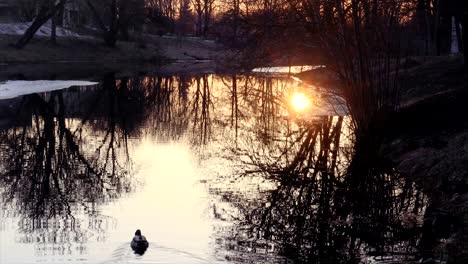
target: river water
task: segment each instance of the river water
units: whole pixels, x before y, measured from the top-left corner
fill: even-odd
[[[147,76],[119,79],[110,74],[96,80],[98,84],[24,95],[0,101],[0,263],[298,263],[315,262],[344,263],[353,259],[364,259],[362,255],[384,255],[388,252],[415,252],[418,234],[414,229],[421,224],[424,197],[412,184],[376,161],[369,164],[379,164],[379,170],[360,168],[360,172],[373,172],[373,179],[357,183],[348,176],[349,167],[357,162],[353,158],[353,136],[350,120],[339,99],[294,79],[258,74],[251,75],[220,75],[214,74]],[[144,255],[133,254],[129,244],[136,229],[140,229],[151,243]],[[356,190],[366,195],[356,195]]]

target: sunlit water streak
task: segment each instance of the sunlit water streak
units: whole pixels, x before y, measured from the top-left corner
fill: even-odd
[[[4,130],[2,145],[5,157],[16,154],[26,160],[20,176],[27,186],[29,173],[38,173],[40,187],[22,191],[10,188],[19,188],[5,176],[19,172],[11,171],[4,176],[8,184],[0,187],[5,201],[2,205],[0,257],[10,263],[27,263],[31,261],[50,263],[99,263],[120,257],[120,262],[164,263],[171,260],[175,263],[225,262],[236,257],[217,249],[216,240],[219,230],[214,228],[217,215],[213,215],[214,202],[204,182],[220,175],[231,174],[230,161],[214,162],[211,171],[205,171],[203,162],[223,152],[232,139],[232,128],[222,128],[234,118],[227,104],[233,95],[229,91],[230,79],[226,85],[222,77],[206,75],[206,78],[187,78],[187,95],[182,94],[184,79],[171,78],[116,81],[104,81],[103,87],[82,88],[17,98],[6,102],[25,111],[26,120],[14,115],[6,117],[9,130]],[[253,79],[238,78],[250,82],[254,100],[264,89],[271,90],[271,97],[260,100],[266,104],[287,89],[289,81]],[[152,244],[145,255],[135,258],[129,251],[128,242],[136,228],[140,228]],[[54,178],[39,154],[48,155],[53,150],[50,170],[58,173],[60,187],[43,184],[45,180],[53,182]],[[238,125],[241,131],[255,124],[257,118],[244,116],[250,106],[244,103],[241,109],[244,113]],[[93,179],[87,166],[95,167],[96,174],[109,178],[103,184]],[[141,82],[143,89],[137,88],[132,95],[122,95],[123,83],[133,88]],[[141,104],[140,95],[148,97],[148,109],[138,113]],[[72,169],[60,161],[62,155],[74,160]],[[12,142],[26,148],[27,157],[13,148]],[[71,184],[65,199],[55,192]],[[151,99],[152,87],[157,79],[161,88]],[[27,147],[21,142],[24,137],[35,143]],[[2,163],[2,171],[9,171],[11,164]],[[70,177],[79,177],[81,183],[75,185]],[[34,202],[34,198],[44,203],[39,209]],[[125,108],[137,100],[140,105]],[[35,193],[33,199],[25,196],[29,192]],[[114,172],[123,177],[116,182]],[[136,110],[127,120],[121,118]],[[61,134],[69,136],[51,140]],[[30,168],[35,163],[41,170]],[[76,145],[81,153],[75,156]],[[255,258],[255,253],[250,253],[249,259]],[[126,125],[137,123],[135,128]],[[194,112],[188,112],[187,107],[192,108]],[[62,110],[67,116],[59,116]],[[47,217],[52,211],[55,216]],[[186,130],[185,125],[193,127]]]
[[[100,264],[107,264],[116,263],[120,264],[129,263],[145,263],[162,264],[191,263],[198,264],[213,263],[205,259],[199,257],[193,254],[179,250],[156,245],[157,244],[151,243],[147,251],[144,255],[140,255],[136,254],[128,247],[128,243],[124,243],[112,253],[112,257],[108,260]]]

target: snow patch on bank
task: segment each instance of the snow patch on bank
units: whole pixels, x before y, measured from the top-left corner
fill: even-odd
[[[31,22],[27,23],[0,23],[0,34],[13,35],[23,35],[26,30],[30,27],[31,23]],[[51,23],[47,22],[36,32],[35,36],[50,36],[52,31]],[[81,36],[76,33],[71,31],[57,26],[56,31],[57,36],[59,36],[80,37]]]
[[[95,82],[83,81],[61,81],[41,80],[38,81],[12,81],[0,82],[0,100],[13,98],[24,95],[42,92],[45,92],[69,88],[73,86],[89,86],[99,84]]]
[[[314,65],[316,66],[310,65],[304,65],[300,66],[286,66],[270,67],[266,67],[256,68],[252,70],[252,72],[259,73],[267,73],[286,74],[295,74],[320,68],[324,67],[326,66],[320,65]]]

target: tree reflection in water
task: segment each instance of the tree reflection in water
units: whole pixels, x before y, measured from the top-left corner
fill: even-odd
[[[236,223],[234,227],[220,231],[218,243],[232,252],[272,252],[281,254],[300,263],[358,263],[363,254],[381,256],[389,254],[413,257],[417,245],[425,199],[412,182],[400,176],[379,154],[377,140],[368,140],[356,147],[346,117],[319,117],[309,121],[293,120],[287,114],[284,98],[290,84],[288,80],[261,76],[200,74],[196,76],[185,75],[175,76],[139,77],[116,80],[113,75],[107,75],[97,89],[78,89],[51,92],[44,96],[36,95],[24,96],[16,107],[17,114],[12,116],[9,127],[0,131],[1,163],[0,190],[4,213],[11,217],[19,217],[23,243],[41,241],[40,245],[57,249],[60,254],[70,253],[72,243],[78,244],[77,250],[86,251],[85,244],[93,234],[104,241],[107,229],[116,224],[117,220],[100,214],[100,206],[120,197],[124,193],[134,190],[134,170],[130,156],[133,139],[147,137],[160,142],[187,141],[202,159],[216,158],[216,174],[230,173],[240,181],[254,179],[251,187],[242,185],[243,191],[234,191],[224,186],[233,179],[219,177],[224,187],[211,186],[209,190],[220,199],[212,206],[214,219]],[[239,166],[232,171],[219,162],[226,157]],[[87,223],[75,215],[86,216]]]
[[[398,174],[385,159],[381,158],[378,144],[369,144],[377,140],[368,140],[364,148],[354,147],[354,140],[346,117],[321,117],[312,122],[280,120],[276,93],[268,89],[260,89],[253,92],[253,97],[271,101],[261,105],[257,121],[251,130],[269,133],[251,133],[241,139],[232,150],[241,161],[240,168],[242,177],[262,178],[267,185],[255,181],[262,194],[257,196],[241,191],[230,191],[229,187],[211,187],[211,191],[220,197],[218,204],[230,204],[223,209],[214,206],[214,217],[237,222],[232,230],[224,231],[227,237],[223,241],[229,249],[244,252],[262,252],[275,251],[299,263],[359,263],[364,256],[380,258],[390,256],[399,259],[415,259],[425,205],[425,197],[411,181]],[[237,91],[234,84],[232,91]]]
[[[211,111],[213,107],[210,83],[212,75],[188,76],[169,76],[126,78],[118,80],[111,74],[104,77],[101,85],[95,88],[78,88],[42,94],[27,95],[13,101],[15,114],[9,116],[6,127],[0,131],[0,148],[2,160],[0,164],[0,192],[4,217],[19,218],[19,231],[21,243],[36,243],[38,252],[64,254],[86,253],[86,244],[91,239],[100,241],[106,239],[107,230],[117,224],[118,220],[101,214],[101,206],[119,198],[124,193],[131,192],[135,187],[133,162],[130,157],[132,139],[150,136],[164,142],[181,139],[188,134],[190,143],[197,148],[207,144],[211,137]]]
[[[165,142],[181,140],[188,133],[192,145],[197,146],[207,144],[211,136],[211,111],[213,107],[211,91],[209,82],[211,75],[205,74],[196,76],[183,75],[179,76],[165,76],[133,78],[133,82],[141,84],[137,89],[144,92],[145,123],[142,127],[144,134],[151,135],[155,137],[158,141]]]
[[[19,217],[19,231],[22,236],[20,240],[26,243],[38,243],[39,251],[48,249],[58,254],[71,254],[73,242],[79,252],[86,250],[84,246],[90,236],[97,236],[97,240],[105,239],[106,230],[115,225],[115,220],[110,217],[100,214],[99,206],[118,197],[123,193],[131,191],[133,187],[131,162],[128,153],[128,137],[134,133],[136,125],[140,120],[136,116],[139,112],[138,104],[131,104],[136,95],[126,88],[126,81],[121,81],[118,88],[113,76],[108,76],[101,87],[94,93],[95,99],[86,101],[75,109],[72,102],[80,100],[79,93],[55,91],[43,96],[36,94],[24,96],[17,106],[17,115],[11,117],[10,128],[3,129],[0,133],[2,159],[0,181],[2,203],[6,208],[2,211],[10,217]],[[75,215],[87,215],[87,219],[77,219]]]

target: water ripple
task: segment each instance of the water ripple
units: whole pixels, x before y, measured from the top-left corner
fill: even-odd
[[[177,264],[201,264],[210,263],[210,262],[194,254],[185,251],[162,246],[151,243],[148,249],[144,255],[138,255],[134,253],[130,247],[129,243],[124,243],[116,249],[112,254],[111,258],[101,263],[102,264],[109,264],[113,263],[124,264],[138,263],[159,264]]]

